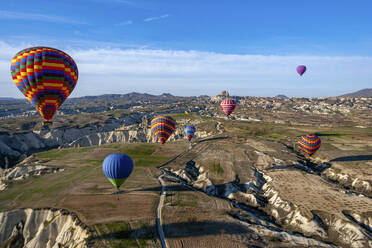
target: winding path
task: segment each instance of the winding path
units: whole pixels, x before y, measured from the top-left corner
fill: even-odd
[[[158,178],[158,180],[161,186],[161,193],[158,206],[157,209],[156,216],[156,220],[157,228],[159,236],[161,242],[162,248],[167,248],[168,246],[165,238],[163,229],[162,224],[162,208],[164,204],[166,194],[165,189],[162,178],[164,174],[164,172],[162,172],[162,173]]]
[[[156,222],[158,233],[158,235],[160,239],[162,248],[167,248],[169,247],[165,238],[165,237],[162,224],[163,223],[162,218],[162,209],[164,204],[166,193],[164,184],[163,177],[165,174],[162,168],[163,167],[167,165],[186,154],[195,148],[195,146],[190,146],[190,147],[180,153],[168,161],[157,167],[157,168],[161,170],[161,173],[157,179],[158,179],[159,183],[161,186],[161,192],[158,205],[157,207],[156,216]],[[228,137],[211,137],[207,138],[196,141],[196,143],[199,143],[211,140],[225,139]],[[196,190],[187,185],[183,185],[194,190]]]

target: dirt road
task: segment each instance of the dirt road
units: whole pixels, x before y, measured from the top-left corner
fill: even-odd
[[[162,171],[162,173],[158,178],[159,182],[161,186],[161,193],[158,206],[157,209],[157,213],[156,220],[157,228],[159,236],[162,246],[162,248],[166,248],[168,247],[167,243],[165,239],[164,233],[162,225],[162,209],[163,207],[166,194],[163,180],[162,179],[162,178],[164,174]]]

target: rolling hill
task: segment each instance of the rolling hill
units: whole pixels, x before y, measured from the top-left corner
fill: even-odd
[[[363,89],[355,92],[342,95],[339,97],[372,97],[372,88],[365,88],[367,89]]]

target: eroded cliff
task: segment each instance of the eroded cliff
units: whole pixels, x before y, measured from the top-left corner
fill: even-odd
[[[87,239],[89,236],[89,232],[83,223],[81,223],[77,217],[64,210],[52,209],[20,209],[0,213],[0,242],[3,246],[1,247],[15,247],[38,248],[48,247],[53,248],[65,247],[72,248],[83,248],[87,247]]]

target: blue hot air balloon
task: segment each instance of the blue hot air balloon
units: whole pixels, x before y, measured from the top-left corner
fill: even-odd
[[[188,139],[188,141],[192,141],[191,140],[193,137],[196,131],[196,128],[192,125],[188,125],[187,127],[186,125],[185,132],[185,133]]]
[[[103,171],[105,175],[112,184],[119,190],[119,188],[129,176],[131,173],[133,169],[134,164],[132,159],[127,155],[118,153],[119,154],[111,154],[106,157],[103,162]]]

